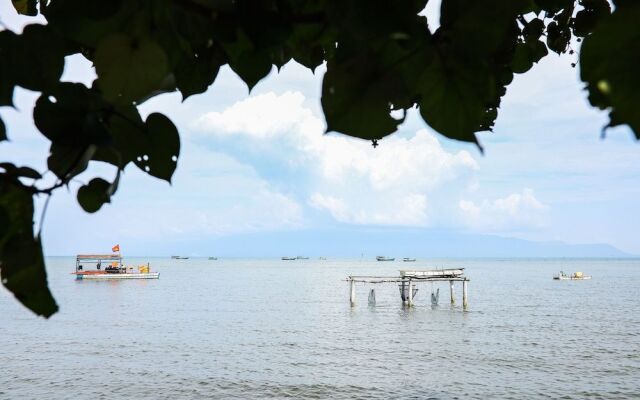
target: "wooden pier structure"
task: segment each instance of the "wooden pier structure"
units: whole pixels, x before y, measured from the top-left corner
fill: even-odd
[[[468,306],[468,283],[470,279],[464,275],[464,268],[457,268],[453,269],[406,270],[400,270],[400,276],[348,276],[347,281],[350,282],[350,303],[352,307],[356,304],[356,294],[355,289],[356,283],[374,284],[395,283],[400,287],[401,298],[403,303],[411,307],[414,305],[414,290],[419,283],[432,282],[449,282],[450,294],[450,301],[451,305],[455,305],[455,297],[454,282],[462,282],[462,306],[465,311]]]

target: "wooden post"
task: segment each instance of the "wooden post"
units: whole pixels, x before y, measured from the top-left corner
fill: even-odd
[[[465,279],[463,282],[463,309],[465,309],[466,310],[468,305],[467,288],[468,281]]]
[[[451,305],[455,305],[455,301],[454,286],[454,281],[449,281],[450,285],[450,301]]]
[[[408,292],[408,297],[407,295],[408,301],[408,306],[411,307],[413,306],[413,284],[411,279],[409,279]]]
[[[350,303],[351,307],[354,307],[355,305],[355,282],[352,277],[350,280]]]

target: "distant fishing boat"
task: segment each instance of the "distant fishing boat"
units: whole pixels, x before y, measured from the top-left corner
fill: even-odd
[[[593,277],[584,275],[583,272],[576,272],[571,275],[567,275],[562,270],[558,275],[554,275],[553,278],[555,280],[589,280]]]
[[[299,260],[308,260],[309,258],[310,257],[297,256],[296,259]]]
[[[327,260],[327,258],[325,257],[319,257],[319,260]]]
[[[281,257],[281,260],[287,261],[296,260],[296,257],[291,257],[283,256],[285,257]]]
[[[74,274],[78,280],[87,280],[140,279],[159,279],[159,272],[151,272],[149,263],[137,267],[137,272],[133,272],[136,270],[133,266],[126,267],[122,261],[122,256],[118,253],[114,254],[99,254],[77,255],[75,270],[72,274]],[[87,265],[95,265],[95,269],[87,269]],[[105,269],[101,268],[104,261]]]
[[[395,259],[396,258],[391,258],[383,256],[377,256],[376,259],[378,261],[394,261]]]
[[[179,256],[171,256],[171,259],[189,259],[189,257]]]
[[[216,260],[219,258],[215,257],[208,257],[208,260]]]
[[[403,257],[403,262],[414,262],[417,260],[414,258],[409,258],[405,257],[404,259]]]

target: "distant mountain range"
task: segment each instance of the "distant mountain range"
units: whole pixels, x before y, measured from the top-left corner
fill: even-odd
[[[480,257],[633,257],[634,255],[626,253],[608,244],[569,244],[558,241],[546,241],[542,242],[490,235],[463,234],[454,232],[413,229],[344,229],[267,232],[212,238],[180,243],[172,251],[180,254],[229,256],[238,257],[279,257],[285,255],[292,255],[344,257],[354,257],[383,255],[400,257],[405,256],[429,258]]]

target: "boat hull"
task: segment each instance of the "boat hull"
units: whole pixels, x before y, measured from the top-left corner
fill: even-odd
[[[556,280],[590,280],[591,278],[591,276],[576,277],[568,276],[554,276],[553,279]]]
[[[113,274],[109,273],[99,274],[76,274],[76,279],[81,280],[110,280],[133,279],[159,279],[160,272],[152,272],[148,273],[123,273]]]

